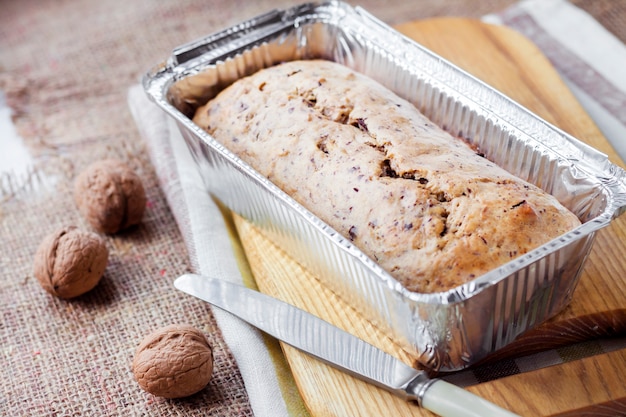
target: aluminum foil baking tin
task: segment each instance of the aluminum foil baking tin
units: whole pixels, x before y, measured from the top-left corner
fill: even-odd
[[[608,161],[607,157],[545,122],[506,97],[386,25],[363,10],[337,1],[272,11],[175,49],[168,59],[145,75],[143,82],[147,95],[175,120],[195,159],[209,193],[262,229],[275,242],[357,310],[418,357],[418,365],[436,371],[455,371],[477,362],[560,311],[570,301],[596,232],[626,209],[626,173]],[[468,283],[445,292],[426,294],[410,292],[339,234],[235,156],[189,120],[195,109],[235,80],[281,61],[320,58],[335,61],[368,75],[412,103],[442,128],[476,145],[485,156],[516,175],[554,195],[584,222],[580,227]]]

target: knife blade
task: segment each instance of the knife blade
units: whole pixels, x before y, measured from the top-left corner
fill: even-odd
[[[301,309],[277,299],[254,290],[224,280],[193,274],[184,274],[176,279],[174,283],[175,288],[203,300],[236,316],[266,333],[324,362],[349,374],[386,390],[408,401],[414,401],[420,406],[443,417],[464,416],[516,416],[516,415],[484,399],[445,381],[429,377],[426,372],[415,369],[374,346],[347,332]]]

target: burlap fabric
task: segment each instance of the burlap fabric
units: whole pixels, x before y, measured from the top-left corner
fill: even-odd
[[[208,307],[172,290],[172,279],[194,267],[194,254],[190,257],[141,138],[126,105],[127,90],[150,67],[164,58],[175,46],[276,7],[286,7],[300,2],[267,0],[253,2],[216,0],[162,1],[153,0],[96,2],[87,0],[47,1],[24,0],[0,2],[0,86],[14,112],[15,125],[35,160],[27,176],[13,177],[3,174],[0,190],[0,359],[0,415],[204,415],[227,416],[253,415],[242,379]],[[43,237],[61,225],[72,224],[89,229],[78,213],[70,196],[74,177],[92,161],[112,156],[128,162],[143,179],[149,201],[142,225],[105,239],[111,253],[103,281],[92,292],[71,301],[58,300],[43,291],[32,274],[32,258]],[[134,351],[141,339],[155,328],[173,323],[190,323],[209,334],[215,353],[215,372],[208,388],[186,400],[163,400],[144,393],[134,381],[130,367]],[[403,0],[357,2],[388,24],[439,15],[479,16],[510,6],[514,0],[493,0],[474,2],[460,0],[407,2]],[[572,1],[593,15],[624,41],[626,28],[615,9],[625,7],[623,1]]]

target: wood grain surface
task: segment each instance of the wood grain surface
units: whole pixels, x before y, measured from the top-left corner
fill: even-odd
[[[512,30],[468,19],[442,18],[398,25],[397,29],[473,74],[559,127],[607,154],[614,163],[623,166],[616,153],[564,84],[548,61],[534,45]],[[524,416],[605,415],[626,414],[626,385],[623,380],[626,370],[626,349],[475,385],[467,389]],[[626,250],[626,215],[599,232],[570,306],[556,317],[524,336],[488,360],[522,355],[583,340],[626,334]],[[345,329],[410,364],[414,358],[331,293],[314,277],[287,256],[248,222],[235,215],[235,223],[250,266],[260,290],[305,309]],[[304,400],[313,416],[378,416],[382,415],[427,416],[433,415],[382,390],[335,370],[288,346],[282,346]]]
[[[624,163],[539,49],[520,34],[508,28],[485,24],[479,21],[456,18],[442,18],[402,24],[395,27],[401,32],[432,50],[505,94],[553,124],[606,154],[613,163],[624,167]],[[596,337],[626,334],[626,280],[622,279],[626,273],[626,216],[621,216],[606,229],[599,232],[572,302],[567,309],[537,330],[526,334],[515,343],[494,355],[492,359],[534,352]]]

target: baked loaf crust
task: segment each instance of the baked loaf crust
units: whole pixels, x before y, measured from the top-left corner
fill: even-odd
[[[376,82],[344,66],[329,61],[313,60],[290,62],[265,69],[234,83],[196,112],[194,122],[259,172],[351,241],[411,291],[427,293],[451,289],[501,265],[578,226],[580,221],[552,196],[500,168],[476,152],[463,140],[453,137],[432,123],[412,105]]]

